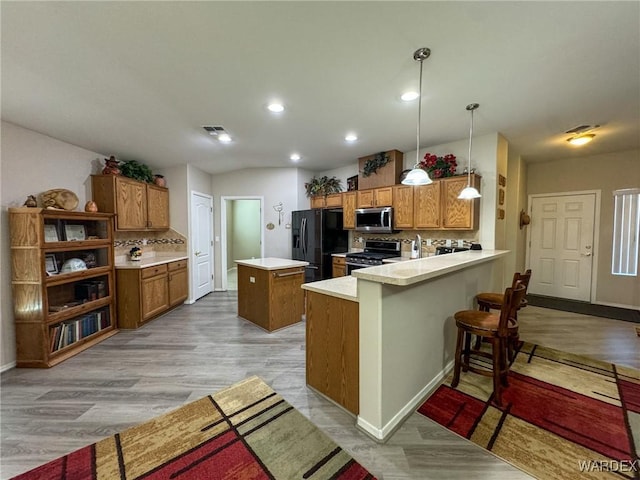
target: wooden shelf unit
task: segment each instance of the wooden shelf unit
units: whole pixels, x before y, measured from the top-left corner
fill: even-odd
[[[22,207],[9,209],[10,243],[12,262],[12,285],[18,367],[51,367],[117,333],[116,325],[112,222],[112,214],[77,212]],[[61,271],[65,261],[76,258],[82,259],[88,268],[81,270]]]

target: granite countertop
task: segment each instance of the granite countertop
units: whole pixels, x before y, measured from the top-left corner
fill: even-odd
[[[357,279],[351,276],[344,276],[303,284],[302,288],[306,290],[351,301],[358,302],[357,289]]]
[[[354,270],[351,274],[357,278],[387,284],[402,286],[407,286],[462,269],[470,266],[488,261],[507,254],[510,251],[502,250],[488,250],[470,251],[472,250],[445,255],[440,255],[404,262],[388,263],[383,265]]]
[[[237,264],[265,270],[275,270],[307,266],[310,263],[306,262],[288,259],[269,257],[264,258],[252,259],[234,260]]]
[[[186,252],[175,252],[177,253],[158,254],[147,256],[143,256],[140,261],[133,261],[129,260],[128,256],[118,256],[115,260],[115,269],[140,269],[150,267],[175,261],[188,259]]]

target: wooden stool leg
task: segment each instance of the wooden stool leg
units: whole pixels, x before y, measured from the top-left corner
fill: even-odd
[[[455,388],[459,382],[461,366],[462,354],[462,344],[464,332],[459,327],[457,333],[456,347],[454,369],[454,375],[451,383],[451,387]]]
[[[476,338],[474,348],[476,350],[480,350],[481,346],[481,344],[483,340],[481,336],[476,336]],[[488,306],[484,304],[480,304],[479,303],[478,308],[480,311],[489,312],[490,310]]]
[[[502,386],[501,383],[501,354],[500,352],[501,348],[500,339],[496,337],[491,338],[492,348],[493,372],[494,401],[497,406],[502,406],[501,391]]]
[[[508,373],[510,364],[507,357],[508,353],[507,351],[510,340],[509,338],[504,339],[500,337],[500,345],[501,367],[500,374],[501,378],[501,382],[504,387],[509,387],[508,378]]]
[[[462,372],[468,372],[468,367],[470,363],[471,343],[471,334],[465,331],[464,346],[464,360],[462,363]]]

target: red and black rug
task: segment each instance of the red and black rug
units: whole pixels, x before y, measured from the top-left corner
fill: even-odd
[[[462,373],[460,382],[456,389],[450,387],[450,376],[417,411],[450,430],[470,440],[539,479],[580,479],[591,478],[640,479],[640,371],[535,345],[523,343],[509,372],[509,387],[503,392],[503,407],[499,408],[492,403],[492,379],[472,373]]]
[[[167,479],[196,480],[235,479],[239,480],[286,479],[317,479],[355,480],[374,479],[372,475],[258,377],[251,377],[219,392],[81,449],[13,478],[21,480],[48,480],[52,479],[81,480]]]

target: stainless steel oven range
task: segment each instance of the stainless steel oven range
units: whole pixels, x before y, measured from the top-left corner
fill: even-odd
[[[346,253],[346,275],[350,275],[353,270],[360,268],[364,268],[383,264],[383,260],[389,258],[397,257],[401,256],[401,245],[399,241],[389,241],[367,240],[365,244],[364,252]]]

